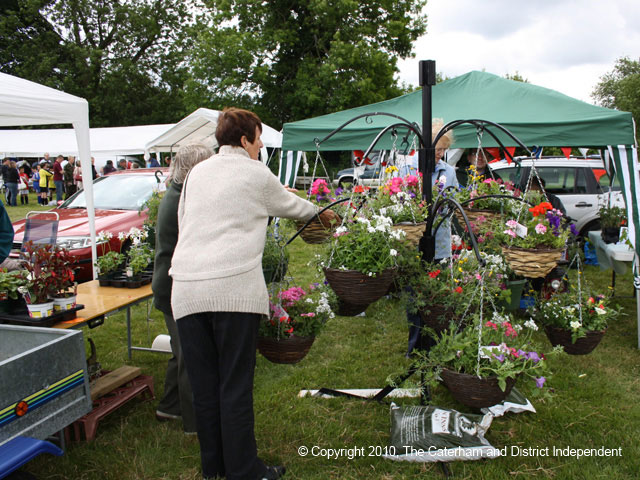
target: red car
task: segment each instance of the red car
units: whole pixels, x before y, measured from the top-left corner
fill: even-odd
[[[157,168],[155,169],[134,169],[114,172],[95,180],[93,185],[96,237],[105,232],[111,233],[112,237],[107,243],[98,241],[97,250],[98,257],[110,250],[121,251],[121,243],[117,236],[121,232],[127,232],[133,227],[141,229],[147,216],[141,209],[156,188],[165,182],[168,168]],[[67,249],[77,258],[75,265],[77,282],[83,282],[93,279],[88,219],[84,189],[75,194],[58,207],[49,211],[58,213],[59,217],[57,244]],[[13,246],[16,256],[22,245],[25,219],[13,223],[15,233]],[[38,218],[37,214],[30,218]]]

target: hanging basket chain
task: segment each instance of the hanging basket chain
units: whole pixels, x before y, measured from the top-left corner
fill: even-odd
[[[480,283],[480,312],[478,326],[478,344],[477,357],[476,374],[479,379],[480,377],[480,360],[482,341],[483,312],[484,298],[484,277],[486,269],[481,276]]]

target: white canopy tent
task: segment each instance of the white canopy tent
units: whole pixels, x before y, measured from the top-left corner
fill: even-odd
[[[36,130],[0,130],[0,150],[5,156],[24,157],[41,157],[45,152],[49,152],[54,157],[59,154],[66,155],[78,155],[78,149],[74,129],[40,129]],[[90,128],[91,155],[96,156],[144,154],[146,144],[150,139],[155,138],[172,128],[176,124],[162,124],[138,126],[102,128]]]
[[[73,124],[81,165],[84,171],[91,171],[88,102],[84,99],[32,82],[0,72],[0,126],[66,124]],[[87,207],[91,239],[92,261],[94,265],[97,258],[95,236],[95,216],[93,200],[93,187],[91,182],[87,182],[85,186]],[[94,279],[96,274],[94,267]]]
[[[174,152],[182,145],[196,141],[200,141],[214,149],[218,146],[215,137],[215,132],[220,111],[203,108],[199,108],[176,124],[171,128],[161,135],[147,143],[145,149],[145,158],[148,158],[150,152]],[[282,133],[263,123],[263,129],[261,137],[265,147],[275,148],[281,148],[282,142]],[[262,152],[263,161],[267,159],[266,148]]]

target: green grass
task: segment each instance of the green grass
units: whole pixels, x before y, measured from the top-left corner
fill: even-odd
[[[38,204],[36,194],[31,192],[29,195],[29,205],[20,205],[20,197],[17,201],[17,206],[7,206],[3,197],[2,201],[7,212],[12,222],[23,219],[25,218],[27,213],[31,211],[45,211],[54,207],[42,206]]]
[[[308,356],[297,365],[275,365],[258,355],[255,382],[256,434],[260,456],[268,463],[287,465],[287,479],[391,479],[444,478],[438,465],[391,462],[375,456],[333,459],[297,455],[300,446],[328,448],[357,447],[385,447],[389,441],[390,420],[388,403],[380,404],[343,398],[335,399],[297,398],[299,389],[384,387],[388,376],[401,372],[407,365],[404,355],[408,330],[402,307],[395,300],[383,299],[368,308],[365,317],[336,317],[318,337]],[[456,479],[525,479],[536,478],[583,479],[587,478],[634,479],[640,470],[639,426],[640,356],[637,346],[635,299],[616,297],[627,315],[610,327],[602,343],[588,356],[560,355],[552,360],[554,398],[550,401],[534,401],[537,414],[511,414],[495,419],[486,437],[495,446],[582,448],[597,447],[622,448],[622,458],[504,457],[491,460],[449,464]],[[94,443],[72,443],[63,457],[41,456],[27,465],[26,470],[43,479],[200,479],[198,440],[183,435],[179,423],[157,423],[154,417],[156,401],[133,401],[101,422]],[[132,361],[127,360],[125,316],[118,314],[106,319],[104,326],[92,330],[84,329],[85,337],[94,338],[102,367],[112,369],[127,364],[140,366],[145,374],[153,375],[157,397],[162,395],[167,356],[134,351]],[[153,309],[147,323],[147,305],[140,305],[133,310],[133,343],[147,347],[157,334],[166,332],[161,314]],[[295,240],[291,247],[290,272],[302,285],[317,278],[308,263],[318,247]],[[610,272],[602,272],[596,267],[585,267],[587,281],[603,290],[610,284]],[[470,411],[455,402],[442,386],[433,391],[433,404]],[[617,295],[629,295],[632,291],[632,275],[628,273],[617,278]],[[398,404],[416,404],[416,400],[399,399]]]

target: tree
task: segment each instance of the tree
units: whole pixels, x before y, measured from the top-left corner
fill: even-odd
[[[592,94],[592,98],[601,105],[608,108],[614,108],[623,111],[631,112],[636,124],[636,138],[640,133],[638,126],[638,122],[640,119],[640,61],[631,60],[627,56],[617,60],[613,70],[601,77]]]
[[[189,46],[188,27],[195,22],[193,1],[169,0],[9,0],[3,4],[0,22],[0,70],[86,98],[89,102],[92,126],[109,126],[173,122],[185,114],[184,100],[181,93],[188,73],[184,63],[184,52]]]
[[[516,69],[516,72],[513,74],[506,73],[504,77],[505,78],[511,80],[520,82],[525,83],[530,83],[528,79],[524,78]]]
[[[278,127],[281,123],[323,114],[390,98],[402,93],[394,78],[397,71],[397,59],[411,56],[412,42],[425,32],[426,18],[421,12],[427,0],[336,0],[329,2],[322,0],[209,0],[209,5],[214,16],[211,28],[199,30],[191,61],[192,79],[188,86],[188,101],[205,96],[212,106],[221,107],[226,103],[254,108],[266,122]]]

